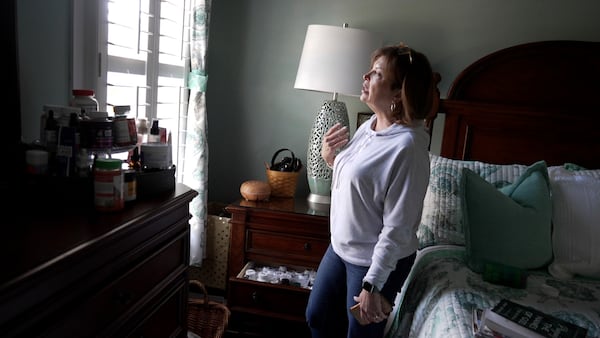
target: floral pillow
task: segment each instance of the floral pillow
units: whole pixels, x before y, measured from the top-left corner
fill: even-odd
[[[462,169],[466,168],[476,173],[497,188],[501,188],[514,182],[525,172],[528,166],[517,164],[503,165],[487,163],[478,161],[465,161],[449,159],[430,153],[430,179],[424,202],[424,207],[420,225],[417,234],[419,241],[419,249],[430,246],[444,244],[465,245],[465,234],[463,222],[463,213],[459,191],[462,180]]]

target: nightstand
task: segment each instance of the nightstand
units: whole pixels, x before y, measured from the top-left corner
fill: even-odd
[[[244,272],[248,265],[279,267],[285,267],[293,271],[316,270],[321,259],[329,244],[329,205],[309,205],[305,198],[273,198],[268,202],[240,201],[225,207],[231,214],[231,231],[228,270],[227,304],[233,313],[229,325],[229,336],[248,337],[311,337],[306,323],[305,312],[310,289],[292,284],[277,284],[249,279],[244,276]]]

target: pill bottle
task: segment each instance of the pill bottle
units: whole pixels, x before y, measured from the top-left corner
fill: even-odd
[[[124,170],[124,202],[130,202],[136,200],[137,192],[136,171],[131,169]]]
[[[94,165],[94,201],[96,210],[101,211],[116,211],[124,208],[123,173],[121,168],[122,166],[123,160],[107,158],[96,158]]]
[[[114,113],[113,126],[113,144],[120,147],[125,146],[135,145],[137,142],[137,130],[136,123],[134,118],[129,118],[128,115],[130,111],[130,105],[122,105],[120,106],[114,106],[113,109]]]
[[[98,102],[95,97],[95,93],[94,90],[88,89],[72,89],[72,97],[70,102],[70,106],[77,107],[81,109],[81,113],[85,116],[88,112],[95,111],[99,111],[99,106]]]
[[[136,145],[139,147],[142,143],[147,143],[148,141],[148,124],[146,119],[144,118],[138,118],[136,123],[137,133],[137,141]]]
[[[110,149],[113,145],[113,120],[106,118],[96,118],[92,119],[83,119],[80,124],[81,130],[80,134],[82,147],[96,149]]]
[[[244,277],[251,280],[257,280],[256,271],[253,269],[246,269],[245,274],[244,272]]]
[[[93,154],[90,154],[86,148],[80,148],[77,154],[76,161],[76,166],[75,170],[78,177],[90,177],[92,174],[92,169],[94,161]]]

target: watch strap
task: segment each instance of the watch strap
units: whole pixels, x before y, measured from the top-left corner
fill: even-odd
[[[363,281],[362,288],[363,289],[370,293],[377,292],[379,292],[378,291],[377,287],[376,287],[369,282],[367,281]]]

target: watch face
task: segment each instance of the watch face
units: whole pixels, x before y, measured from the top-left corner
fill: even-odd
[[[362,288],[367,291],[371,293],[375,290],[375,287],[368,282],[364,281],[366,282],[363,282]]]

